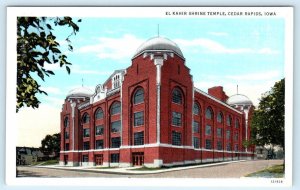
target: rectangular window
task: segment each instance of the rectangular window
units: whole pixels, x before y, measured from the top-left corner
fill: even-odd
[[[121,138],[119,137],[114,137],[116,138],[111,138],[111,148],[119,148],[121,144]]]
[[[142,111],[140,112],[138,112],[134,113],[134,126],[137,126],[144,125],[144,112]]]
[[[88,155],[83,155],[82,158],[83,163],[84,162],[88,162]]]
[[[84,142],[83,145],[83,150],[89,150],[90,148],[88,140],[87,142]]]
[[[67,132],[65,132],[65,139],[69,139],[69,133]]]
[[[88,129],[84,129],[83,134],[84,137],[89,137],[90,135],[90,129],[86,128]]]
[[[199,122],[195,121],[193,123],[193,132],[195,133],[199,133]]]
[[[217,137],[222,137],[222,128],[217,128]]]
[[[172,134],[172,145],[182,146],[181,145],[181,133],[173,131]]]
[[[65,146],[65,151],[68,151],[69,149],[69,143],[66,143]]]
[[[227,130],[226,133],[226,139],[230,139],[230,130]]]
[[[211,135],[211,126],[210,125],[206,125],[205,130],[205,134],[207,135]]]
[[[103,125],[99,125],[101,126],[96,126],[96,135],[103,135],[104,133],[104,129]]]
[[[234,150],[237,152],[238,150],[238,144],[235,144]]]
[[[104,144],[103,140],[96,140],[96,149],[103,149],[104,148]]]
[[[205,142],[205,148],[208,149],[212,149],[211,139],[210,141],[210,139],[206,139]]]
[[[119,163],[119,154],[111,154],[110,157],[110,162],[113,163]]]
[[[217,150],[222,150],[222,142],[221,141],[217,141]]]
[[[200,146],[200,142],[198,137],[193,137],[193,140],[194,148],[199,148]]]
[[[238,133],[235,133],[235,139],[234,137],[235,141],[238,141]]]
[[[134,145],[143,145],[144,143],[144,132],[136,132],[138,133],[134,133]]]
[[[181,121],[182,123],[181,119],[182,117],[181,113],[177,112],[172,112],[172,125],[177,126],[181,126]]]
[[[121,128],[121,121],[119,120],[117,121],[115,121],[111,123],[111,132],[119,132]]]
[[[227,151],[231,151],[231,144],[229,143],[228,142],[226,146],[227,148],[226,147]]]

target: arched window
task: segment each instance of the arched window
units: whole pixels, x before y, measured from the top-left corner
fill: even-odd
[[[212,119],[213,117],[213,112],[211,108],[209,106],[206,110],[205,116],[206,114],[206,119]]]
[[[102,119],[103,117],[103,110],[100,108],[99,107],[96,111],[95,116],[96,121],[98,119]]]
[[[116,102],[112,104],[114,105],[111,106],[111,110],[110,111],[111,115],[119,114],[121,111],[121,106],[120,102]]]
[[[182,102],[182,96],[181,91],[177,88],[176,87],[173,91],[172,96],[172,102],[174,103],[181,104]]]
[[[220,111],[217,115],[217,122],[219,123],[223,123],[223,115]]]
[[[199,115],[201,112],[199,104],[195,102],[193,107],[193,111],[194,115]]]
[[[231,126],[232,122],[232,118],[229,114],[227,117],[227,121],[226,122],[228,126]]]
[[[236,119],[235,123],[235,127],[238,128],[239,128],[240,123],[239,125],[239,119]]]
[[[135,104],[136,104],[144,102],[144,90],[141,88],[140,88],[134,93],[133,102]]]
[[[90,119],[90,117],[88,113],[86,113],[83,115],[82,122],[85,123],[89,123]]]
[[[69,118],[67,116],[64,120],[64,127],[68,127],[69,125]]]

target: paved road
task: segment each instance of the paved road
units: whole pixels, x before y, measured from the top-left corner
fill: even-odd
[[[255,161],[247,161],[227,164],[223,165],[200,168],[189,169],[177,171],[172,171],[163,173],[138,175],[134,174],[112,174],[97,172],[75,171],[56,169],[45,168],[29,167],[25,166],[17,167],[18,173],[18,177],[105,177],[110,178],[114,177],[131,178],[160,178],[164,177],[173,178],[237,178],[242,177],[250,173],[278,164],[282,164],[284,162],[281,160],[257,160]]]

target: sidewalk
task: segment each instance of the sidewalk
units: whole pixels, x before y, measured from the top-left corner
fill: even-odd
[[[189,166],[181,166],[170,168],[163,168],[151,169],[151,167],[148,171],[147,169],[143,170],[137,170],[143,166],[136,167],[116,168],[104,168],[98,167],[100,168],[92,167],[81,167],[83,166],[72,167],[56,165],[42,166],[34,166],[32,167],[43,168],[56,169],[65,170],[80,171],[95,172],[100,173],[121,174],[151,174],[162,173],[166,172],[183,170],[197,168],[209,167],[213,166],[224,165],[232,163],[242,162],[247,160],[238,160],[236,161],[232,161],[213,163],[205,164]]]

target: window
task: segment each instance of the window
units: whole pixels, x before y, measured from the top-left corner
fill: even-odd
[[[206,125],[205,130],[205,134],[207,135],[211,135],[211,126],[210,125]]]
[[[114,76],[113,79],[113,88],[118,88],[120,85],[120,75],[118,74]]]
[[[181,133],[173,131],[172,134],[172,145],[175,145],[180,146],[181,144]]]
[[[238,144],[235,144],[234,148],[234,152],[235,150],[237,153],[238,149]]]
[[[88,141],[86,142],[84,142],[83,145],[83,150],[89,150],[90,149],[89,146],[90,148],[89,143]]]
[[[69,118],[67,116],[64,120],[64,126],[65,128],[69,126]]]
[[[90,122],[90,118],[89,114],[85,113],[83,116],[82,122],[85,124]]]
[[[193,137],[193,140],[194,148],[199,148],[200,147],[200,143],[198,142],[200,142],[198,137]]]
[[[90,135],[90,129],[84,129],[83,132],[83,137],[89,137]]]
[[[232,119],[230,115],[227,116],[227,121],[226,122],[228,126],[231,126],[232,122]]]
[[[238,133],[235,133],[235,138],[234,136],[235,141],[238,141],[238,136],[239,138]]]
[[[66,143],[65,146],[65,151],[68,151],[69,149],[69,143]]]
[[[172,125],[177,126],[181,126],[181,113],[177,112],[172,112]]]
[[[119,114],[121,111],[121,106],[120,102],[116,102],[112,104],[114,105],[111,106],[111,115]]]
[[[103,111],[100,107],[99,110],[98,108],[95,114],[95,116],[96,120],[101,119],[102,119],[104,115],[103,116]]]
[[[210,141],[210,139],[206,139],[205,142],[205,148],[208,149],[212,149],[211,139]]]
[[[103,125],[99,125],[101,126],[96,126],[95,136],[96,135],[103,135],[104,133],[104,129]]]
[[[194,115],[199,115],[200,112],[200,108],[198,103],[194,103],[193,110]]]
[[[67,132],[65,132],[65,139],[69,139],[69,133]]]
[[[134,145],[143,145],[144,143],[144,132],[138,132],[134,133]]]
[[[239,128],[239,119],[236,119],[235,124],[235,128]]]
[[[88,162],[88,155],[83,155],[82,158],[83,163],[84,162]]]
[[[134,113],[134,126],[137,126],[144,125],[144,112],[142,111],[140,112],[138,112]]]
[[[222,150],[222,142],[221,141],[217,141],[217,150]]]
[[[205,116],[206,114],[206,119],[212,119],[213,117],[213,113],[211,108],[209,106],[206,110]]]
[[[226,133],[226,139],[230,139],[230,134],[231,136],[230,132],[231,134],[230,130],[227,130]]]
[[[231,151],[231,144],[229,143],[227,143],[226,148],[227,151]]]
[[[219,123],[223,123],[223,115],[220,111],[217,115],[217,122]]]
[[[222,137],[222,128],[217,128],[217,137]]]
[[[138,104],[144,102],[144,90],[141,88],[140,88],[134,93],[134,97],[133,102],[134,104]]]
[[[172,102],[174,103],[181,104],[182,102],[182,96],[181,91],[177,88],[176,87],[173,91],[172,96]]]
[[[119,163],[119,154],[111,154],[110,157],[110,162],[113,163]]]
[[[113,137],[115,138],[111,138],[111,147],[114,148],[119,148],[121,144],[121,138],[119,137]]]
[[[193,121],[193,132],[195,133],[199,133],[200,132],[199,129],[199,122],[195,121]]]
[[[117,121],[115,121],[111,123],[111,132],[119,132],[121,128],[121,121],[119,120]]]
[[[96,140],[96,149],[103,149],[104,148],[104,144],[103,140]]]

